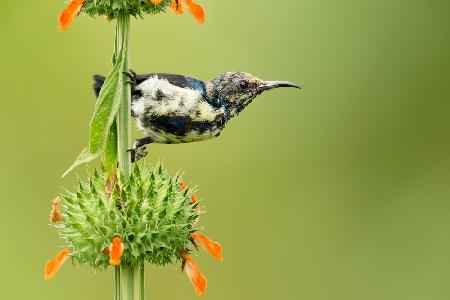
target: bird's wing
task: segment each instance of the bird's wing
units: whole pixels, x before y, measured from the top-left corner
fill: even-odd
[[[93,88],[95,92],[97,98],[98,98],[102,85],[103,87],[104,82],[106,79],[106,77],[99,75],[94,75],[93,77],[94,81]]]
[[[202,97],[206,99],[206,87],[204,82],[198,79],[181,75],[165,73],[149,73],[151,74],[136,75],[135,82],[136,86],[148,79],[156,76],[160,79],[165,79],[171,84],[178,87],[183,88],[188,88],[199,91]],[[137,89],[135,93],[140,93]]]
[[[136,84],[138,85],[146,80],[151,77],[156,76],[161,79],[165,79],[171,84],[182,88],[189,87],[190,85],[188,80],[186,76],[181,75],[164,73],[152,73],[148,74],[140,74],[136,76]]]
[[[136,75],[134,85],[132,89],[133,96],[139,96],[140,91],[136,90],[135,87],[151,77],[156,76],[161,79],[165,79],[171,84],[178,87],[183,88],[190,87],[188,88],[193,88],[201,90],[203,96],[204,90],[204,86],[203,82],[197,79],[181,75],[165,73],[151,73],[147,74],[140,74]],[[97,98],[101,88],[106,78],[100,75],[94,75],[94,83],[93,87],[96,93]]]

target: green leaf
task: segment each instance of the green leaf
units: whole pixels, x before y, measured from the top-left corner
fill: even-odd
[[[95,108],[94,114],[90,123],[90,133],[89,148],[84,149],[69,169],[61,176],[64,177],[74,169],[81,164],[89,162],[100,156],[105,149],[112,124],[119,109],[123,86],[123,75],[121,74],[125,58],[121,51],[118,55],[119,59],[115,64],[112,70],[106,79],[101,89]],[[108,156],[108,163],[111,163],[112,156]],[[110,147],[112,147],[110,142]]]
[[[102,165],[104,166],[106,174],[111,174],[113,170],[115,170],[117,166],[117,125],[115,121],[114,121],[110,129],[105,150],[104,149],[104,154],[102,160]]]
[[[95,159],[98,155],[93,154],[89,152],[88,148],[85,148],[80,154],[77,158],[76,160],[61,177],[63,178],[79,165],[83,163],[86,163]]]
[[[111,127],[120,105],[120,98],[123,87],[122,76],[121,72],[124,60],[124,58],[120,52],[119,55],[120,60],[116,62],[111,72],[106,79],[100,92],[96,105],[94,115],[90,123],[90,132],[89,151],[92,153],[96,153],[102,150],[105,146],[110,127]]]

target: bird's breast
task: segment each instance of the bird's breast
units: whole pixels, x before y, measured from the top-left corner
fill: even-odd
[[[172,116],[160,116],[160,117],[149,119],[144,119],[138,120],[138,127],[142,129],[148,136],[151,136],[154,141],[160,143],[186,143],[207,140],[216,137],[224,127],[216,123],[201,121],[193,121],[190,117]]]
[[[155,78],[149,78],[137,87],[141,92],[140,95],[132,99],[132,114],[136,119],[138,128],[157,142],[164,143],[183,143],[204,140],[212,138],[218,135],[225,125],[224,108],[216,108],[210,105],[203,97],[200,91],[189,88],[183,88],[170,84],[167,80]]]

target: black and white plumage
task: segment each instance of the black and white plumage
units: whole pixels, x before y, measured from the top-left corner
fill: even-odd
[[[131,112],[137,123],[137,127],[145,134],[145,138],[137,140],[132,150],[133,157],[140,148],[150,143],[185,143],[206,140],[218,136],[229,120],[234,116],[240,113],[253,99],[264,91],[279,87],[291,87],[300,88],[297,84],[285,81],[264,81],[244,72],[226,72],[211,81],[202,81],[188,76],[162,73],[157,73],[138,75],[131,71],[127,75],[132,86],[132,97]],[[94,75],[94,87],[97,97],[105,79],[103,76]]]

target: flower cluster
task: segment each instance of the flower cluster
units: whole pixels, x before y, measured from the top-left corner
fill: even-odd
[[[104,170],[96,170],[86,183],[80,181],[76,192],[66,192],[54,200],[49,220],[60,232],[60,236],[65,240],[66,248],[46,264],[45,275],[47,279],[52,277],[69,256],[75,265],[84,265],[98,269],[104,269],[111,265],[119,265],[123,263],[130,265],[139,265],[143,260],[158,265],[163,265],[181,260],[183,268],[200,296],[206,288],[206,280],[189,254],[200,245],[217,260],[222,260],[222,249],[220,244],[212,241],[198,231],[196,224],[201,213],[199,202],[194,194],[194,190],[187,187],[181,180],[180,173],[172,177],[160,166],[152,168],[136,164],[129,179],[113,176],[108,177]]]
[[[74,18],[81,12],[93,17],[94,16],[104,16],[109,20],[116,19],[121,12],[125,12],[130,15],[142,17],[145,14],[154,14],[164,12],[166,8],[170,6],[175,14],[180,14],[184,12],[182,0],[136,0],[132,1],[126,0],[71,0],[71,1],[65,10],[60,14],[59,21],[59,25],[61,30],[67,29]],[[205,22],[205,15],[203,7],[191,0],[184,0],[189,12],[195,17],[198,22],[203,23]]]

